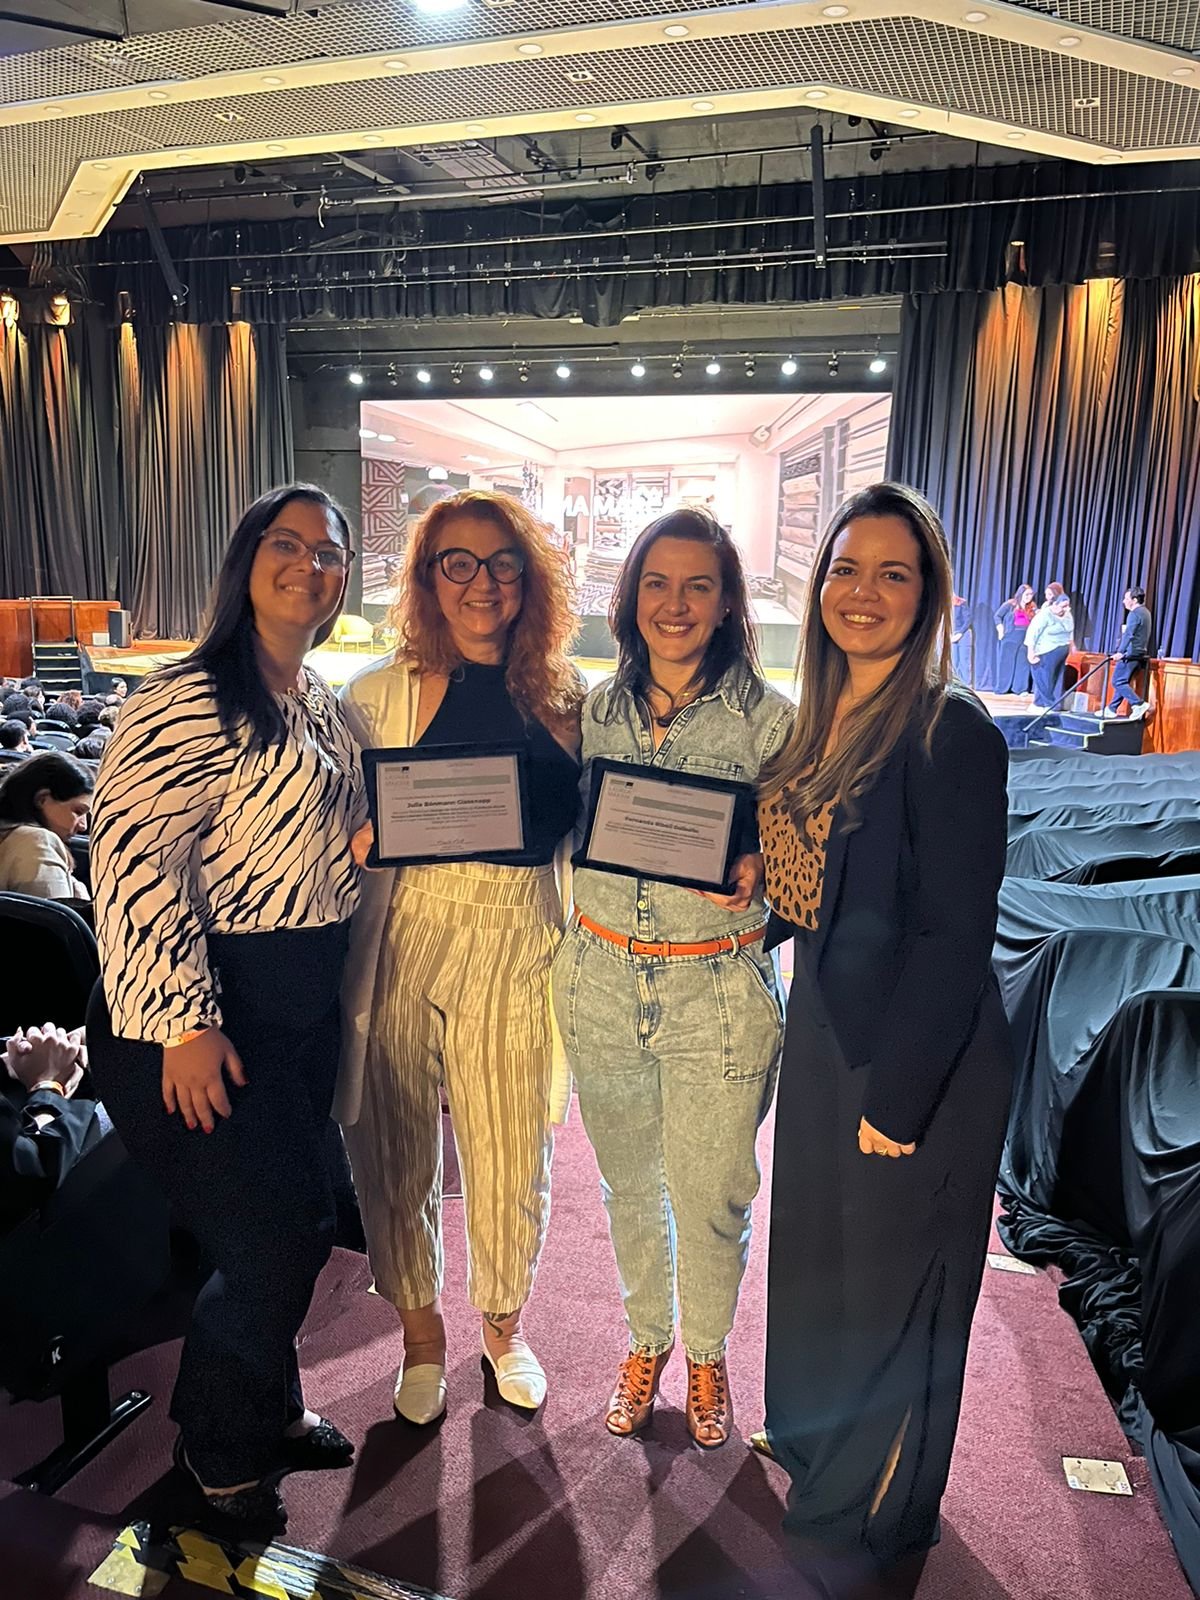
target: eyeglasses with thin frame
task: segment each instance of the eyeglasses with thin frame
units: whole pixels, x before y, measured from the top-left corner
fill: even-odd
[[[282,562],[289,563],[306,557],[311,561],[315,561],[322,572],[345,572],[356,557],[356,552],[347,547],[332,544],[311,546],[301,539],[281,531],[268,530],[259,537]]]
[[[429,558],[428,566],[438,565],[444,576],[454,583],[465,587],[473,581],[481,567],[486,567],[491,578],[499,584],[512,584],[519,580],[525,569],[525,561],[520,549],[504,548],[482,559],[469,550],[454,547],[437,552]]]

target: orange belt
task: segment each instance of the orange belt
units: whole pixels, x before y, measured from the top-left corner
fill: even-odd
[[[577,913],[578,925],[633,955],[657,957],[700,957],[732,952],[763,939],[766,931],[765,926],[739,933],[701,942],[681,943],[666,941],[644,941],[620,934],[597,923],[582,913]]]

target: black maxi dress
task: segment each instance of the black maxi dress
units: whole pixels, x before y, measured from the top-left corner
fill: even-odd
[[[982,730],[956,710],[929,763],[914,747],[898,753],[864,802],[862,827],[846,837],[832,806],[812,821],[810,849],[780,807],[765,801],[760,814],[769,894],[778,911],[774,939],[795,935],[795,959],[776,1112],[768,1300],[766,1428],[773,1452],[792,1477],[784,1526],[810,1554],[814,1547],[884,1570],[935,1545],[959,1412],[969,1332],[983,1271],[1012,1082],[1011,1046],[999,992],[988,963],[1003,856],[1003,755],[992,745],[976,764]],[[915,1155],[897,1159],[860,1153],[856,1134],[862,1115],[890,1138],[919,1141]],[[902,1058],[910,1048],[918,1062],[907,1103],[901,1072],[880,1088],[870,1059]],[[906,982],[919,985],[916,1006],[889,1007],[889,992]],[[931,972],[958,944],[961,966],[936,985]],[[868,1038],[878,1018],[895,1018],[894,1037]],[[912,815],[940,780],[942,787],[923,822]],[[936,841],[958,819],[962,827],[937,858]],[[985,925],[968,940],[962,919],[982,916]],[[958,898],[940,920],[936,904],[944,895]]]

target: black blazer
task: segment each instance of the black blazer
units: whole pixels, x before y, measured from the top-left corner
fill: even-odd
[[[992,1026],[1003,1029],[1003,1014],[991,968],[999,889],[1006,857],[1008,748],[1002,735],[973,694],[952,688],[928,755],[916,733],[903,738],[861,806],[861,825],[847,836],[836,814],[828,841],[818,930],[797,940],[797,957],[815,962],[817,982],[842,1052],[850,1065],[867,1071],[862,1115],[883,1134],[902,1143],[922,1137],[951,1072],[974,1036],[985,1006]],[[768,949],[797,930],[774,914],[768,929]]]
[[[96,1116],[96,1101],[79,1096],[68,1100],[51,1090],[37,1089],[28,1093],[19,1083],[7,1082],[0,1086],[0,1234],[41,1205],[104,1132]],[[52,1120],[39,1128],[37,1116],[48,1115]]]

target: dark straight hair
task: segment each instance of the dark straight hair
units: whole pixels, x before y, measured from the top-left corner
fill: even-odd
[[[0,830],[22,825],[45,826],[35,804],[35,797],[41,790],[48,790],[51,798],[57,801],[68,801],[92,792],[94,785],[92,774],[80,761],[65,753],[46,751],[27,758],[19,764],[14,764],[0,783]]]
[[[223,731],[233,740],[241,727],[249,724],[252,748],[264,751],[285,738],[285,727],[281,712],[260,671],[254,649],[254,617],[250,597],[250,573],[263,535],[287,504],[299,499],[324,508],[348,549],[351,543],[348,519],[342,508],[320,487],[306,483],[295,483],[268,490],[249,507],[238,523],[224,557],[210,599],[207,620],[198,646],[178,664],[155,676],[170,679],[199,667],[210,677]],[[313,646],[321,644],[332,634],[336,613],[316,633]]]
[[[711,548],[716,554],[723,598],[729,611],[712,635],[699,669],[697,691],[701,694],[711,691],[730,668],[741,663],[753,673],[748,702],[754,705],[762,694],[758,652],[752,626],[748,593],[740,557],[732,538],[711,514],[698,508],[684,508],[661,515],[640,533],[623,563],[615,585],[609,611],[609,623],[619,652],[615,684],[643,703],[652,684],[648,648],[637,625],[638,594],[646,560],[656,540],[666,537],[690,541]]]

